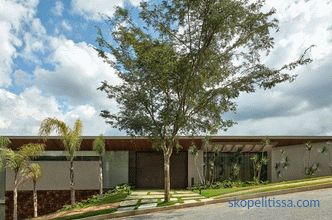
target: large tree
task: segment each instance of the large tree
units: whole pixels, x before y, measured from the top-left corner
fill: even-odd
[[[164,160],[165,202],[169,200],[170,182],[170,158],[175,147],[179,146],[177,136],[183,134],[212,133],[230,126],[234,123],[223,118],[223,113],[236,110],[235,100],[241,92],[253,92],[258,88],[269,89],[282,82],[294,80],[296,76],[289,72],[296,67],[311,62],[305,55],[307,50],[295,61],[277,68],[271,68],[261,61],[262,56],[267,56],[274,45],[274,40],[270,33],[278,30],[278,21],[273,17],[275,9],[266,10],[263,0],[252,1],[240,0],[167,0],[142,2],[138,11],[130,11],[118,7],[114,16],[106,20],[110,28],[108,37],[100,28],[97,40],[99,45],[96,49],[101,57],[114,68],[122,83],[114,86],[110,82],[104,81],[99,89],[107,93],[108,98],[116,100],[119,105],[119,111],[112,114],[107,110],[102,111],[101,116],[105,118],[106,122],[133,135],[147,135],[163,150]]]
[[[17,205],[18,187],[30,179],[24,174],[29,165],[31,161],[31,159],[35,158],[41,154],[44,150],[44,144],[27,144],[20,147],[18,151],[14,151],[8,147],[10,144],[10,140],[4,137],[0,137],[0,162],[3,167],[11,169],[14,173],[14,179],[13,202],[13,220],[17,220]]]
[[[39,135],[45,137],[45,139],[54,131],[61,137],[63,145],[68,154],[68,159],[70,162],[70,169],[69,167],[70,175],[70,179],[71,201],[71,205],[75,205],[75,199],[74,176],[74,160],[76,156],[76,152],[80,149],[81,142],[82,124],[79,119],[76,120],[72,129],[64,122],[58,119],[54,118],[47,118],[42,121],[39,131]]]

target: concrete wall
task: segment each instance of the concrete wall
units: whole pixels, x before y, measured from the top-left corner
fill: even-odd
[[[68,161],[36,161],[41,165],[42,169],[42,176],[37,183],[37,190],[68,190],[70,186],[69,181],[69,169],[70,165]],[[98,161],[74,161],[74,167],[75,189],[90,190],[99,188],[98,180],[98,168],[99,166]],[[6,182],[6,190],[9,191],[13,190],[14,175],[11,170],[7,169]],[[32,183],[29,181],[19,187],[19,190],[32,190]]]
[[[5,186],[6,176],[5,169],[1,169],[0,167],[0,219],[5,219],[5,193],[6,191]]]
[[[198,151],[198,155],[196,158],[196,163],[195,160],[195,156],[194,156],[188,152],[188,185],[189,187],[192,186],[192,178],[194,178],[194,185],[200,183],[199,173],[201,174],[202,179],[203,177],[203,168],[204,164],[203,151],[201,150]],[[197,171],[199,170],[199,172]]]
[[[276,182],[286,180],[290,180],[301,179],[306,178],[305,172],[305,168],[308,162],[308,152],[306,149],[304,144],[299,145],[295,145],[279,147],[272,148],[271,161],[271,178],[272,182]],[[318,143],[312,144],[313,146],[310,157],[310,164],[318,162],[319,164],[319,168],[317,172],[316,172],[314,176],[322,176],[331,175],[331,171],[329,165],[331,164],[332,154],[332,145],[328,146],[325,142],[323,143]],[[285,150],[284,155],[288,157],[289,165],[287,169],[282,169],[281,172],[282,178],[278,177],[277,172],[275,168],[276,163],[280,162],[282,157],[281,150]],[[319,151],[323,146],[327,146],[328,151],[324,154],[320,153]]]
[[[103,160],[104,183],[104,187],[107,188],[113,187],[119,184],[126,183],[128,183],[128,176],[129,172],[128,168],[129,162],[128,164],[129,156],[129,151],[109,151],[105,153]]]

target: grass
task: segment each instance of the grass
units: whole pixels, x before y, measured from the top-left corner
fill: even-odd
[[[116,211],[116,209],[102,209],[104,210],[100,210],[87,212],[80,214],[73,215],[62,217],[51,219],[54,220],[66,220],[79,219],[88,217],[93,216],[99,215],[112,213]]]
[[[75,210],[73,209],[85,208],[93,206],[97,206],[100,205],[113,203],[122,201],[123,200],[127,197],[128,193],[124,191],[120,191],[118,192],[108,192],[103,195],[104,196],[96,195],[95,195],[91,197],[86,200],[80,201],[82,202],[77,202],[73,207],[69,205],[63,207],[60,211]]]
[[[253,193],[265,192],[272,191],[276,191],[286,189],[297,188],[301,187],[318,185],[322,184],[331,183],[332,179],[331,177],[320,177],[318,178],[310,178],[302,180],[287,181],[276,183],[272,183],[261,185],[248,186],[242,187],[225,188],[207,189],[202,189],[201,194],[201,195],[209,198],[210,197],[223,197]],[[195,190],[196,193],[199,190]]]
[[[166,202],[162,201],[163,202],[159,202],[157,205],[157,207],[161,207],[174,205],[179,202],[177,201],[170,201]]]
[[[137,210],[141,204],[142,199],[139,199],[136,204],[134,209]]]

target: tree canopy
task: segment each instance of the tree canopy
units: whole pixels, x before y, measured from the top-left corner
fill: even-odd
[[[219,1],[215,0],[168,0],[156,3],[151,1],[141,3],[138,16],[123,8],[118,8],[114,16],[107,20],[110,27],[110,36],[105,37],[103,32],[99,30],[98,49],[99,55],[115,69],[123,84],[117,85],[104,81],[99,89],[107,93],[109,98],[113,98],[119,103],[119,111],[113,114],[106,110],[102,111],[101,115],[110,123],[119,129],[126,130],[129,134],[153,136],[159,139],[180,134],[193,134],[203,132],[215,132],[222,128],[226,128],[232,125],[232,121],[223,119],[223,113],[237,110],[235,101],[241,92],[253,92],[258,88],[269,89],[282,82],[294,80],[296,76],[289,71],[300,65],[310,63],[312,59],[305,57],[307,50],[295,61],[277,68],[272,68],[263,63],[261,58],[269,53],[274,45],[274,40],[270,33],[278,30],[278,21],[274,18],[275,10],[263,10],[264,1],[230,0]]]

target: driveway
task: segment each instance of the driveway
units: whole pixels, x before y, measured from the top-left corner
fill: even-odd
[[[319,200],[319,207],[297,208],[257,208],[241,208],[243,207],[230,208],[228,203],[223,203],[183,209],[161,212],[151,214],[128,217],[124,219],[138,220],[149,219],[188,219],[192,220],[196,219],[198,220],[205,219],[203,220],[226,219],[239,220],[250,219],[254,220],[258,219],[262,220],[267,219],[271,220],[274,219],[322,219],[332,219],[332,211],[331,207],[332,203],[332,189],[323,189],[321,190],[317,190],[269,197],[270,199],[281,200],[291,200],[296,202],[299,200]]]

